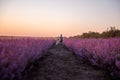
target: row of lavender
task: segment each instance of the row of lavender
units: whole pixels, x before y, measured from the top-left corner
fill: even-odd
[[[0,39],[0,80],[12,80],[14,79],[21,80],[21,72],[23,72],[25,68],[28,64],[33,63],[34,61],[42,56],[45,50],[46,51],[54,42],[54,40],[52,39],[43,39],[27,38],[23,38],[19,39],[21,38],[17,39],[18,38],[14,39]]]
[[[111,76],[115,79],[120,78],[120,38],[104,39],[76,39],[70,38],[72,39],[68,39],[64,40],[64,44],[71,50],[74,51],[76,55],[80,56],[80,58],[84,59],[82,60],[86,60],[88,61],[93,65],[103,69],[105,69],[109,71]]]

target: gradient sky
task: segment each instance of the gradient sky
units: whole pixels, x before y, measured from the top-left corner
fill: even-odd
[[[10,35],[34,36],[43,37],[48,36],[46,37],[53,36],[59,36],[57,35],[62,34],[65,36],[71,36],[83,33],[84,32],[92,31],[96,31],[101,32],[107,29],[107,27],[114,26],[116,26],[116,28],[120,29],[120,0],[0,0],[0,35]]]

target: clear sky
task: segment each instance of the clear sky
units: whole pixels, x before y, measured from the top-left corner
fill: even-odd
[[[116,28],[120,29],[120,0],[0,0],[0,35],[9,35],[36,36],[40,37],[59,36],[57,35],[62,34],[65,36],[71,36],[83,33],[84,32],[92,31],[96,31],[101,32],[107,29],[107,27],[114,26],[116,26]]]

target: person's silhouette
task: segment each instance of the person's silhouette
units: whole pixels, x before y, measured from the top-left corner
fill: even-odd
[[[60,35],[57,41],[56,40],[56,45],[61,44],[62,44],[63,40],[63,37],[61,33]]]
[[[63,41],[63,37],[61,33],[60,36],[59,40],[60,38],[60,43],[64,42]]]

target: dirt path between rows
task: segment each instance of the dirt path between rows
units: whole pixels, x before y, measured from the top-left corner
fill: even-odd
[[[42,58],[35,62],[35,64],[31,66],[31,68],[26,71],[23,77],[23,80],[110,80],[108,75],[107,75],[105,71],[97,70],[87,64],[84,63],[78,60],[74,54],[68,50],[67,50],[65,46],[61,45],[55,45],[53,46],[48,50],[47,55],[43,56]]]

